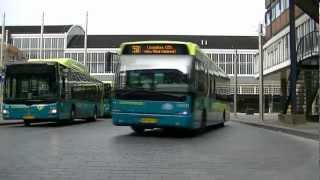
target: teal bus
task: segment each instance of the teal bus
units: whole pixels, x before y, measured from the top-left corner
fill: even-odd
[[[136,133],[143,133],[146,129],[161,128],[179,128],[193,130],[204,130],[207,126],[220,124],[224,125],[225,121],[229,119],[230,110],[229,103],[229,88],[230,80],[226,74],[205,54],[200,49],[196,44],[189,42],[167,41],[143,41],[141,42],[128,42],[122,44],[119,51],[120,59],[117,68],[115,83],[115,90],[112,105],[112,120],[114,125],[121,126],[130,126]]]
[[[102,116],[104,111],[103,96],[103,83],[91,77],[85,67],[81,64],[71,59],[63,58],[58,59],[32,59],[25,62],[12,63],[7,65],[5,71],[5,80],[3,102],[3,108],[2,112],[4,120],[13,120],[22,119],[27,127],[34,122],[41,122],[45,121],[62,122],[70,121],[77,118],[92,120]]]

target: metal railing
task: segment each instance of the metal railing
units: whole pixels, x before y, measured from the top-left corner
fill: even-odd
[[[299,43],[297,49],[297,62],[300,62],[311,57],[320,55],[319,54],[319,50],[318,46],[319,44],[318,40],[319,32],[317,31],[313,31],[300,38]]]

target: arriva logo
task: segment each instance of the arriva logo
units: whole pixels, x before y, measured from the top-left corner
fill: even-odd
[[[42,111],[40,110],[44,109],[44,105],[38,105],[35,107],[39,110],[37,111]]]
[[[165,110],[172,110],[173,109],[173,105],[169,103],[166,103],[162,105],[162,109]]]

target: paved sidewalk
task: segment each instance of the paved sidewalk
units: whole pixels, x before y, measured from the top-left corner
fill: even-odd
[[[319,123],[312,122],[308,122],[304,124],[294,125],[287,124],[283,123],[278,120],[278,114],[276,113],[272,113],[270,114],[266,113],[264,117],[264,122],[261,122],[260,119],[259,114],[249,115],[247,115],[243,113],[237,113],[237,117],[236,118],[232,112],[231,115],[230,119],[233,121],[247,124],[272,130],[281,131],[285,133],[291,134],[311,139],[318,140],[319,140]]]
[[[5,121],[1,119],[0,120],[0,126],[7,125],[17,124],[21,124],[24,122],[21,120],[15,120]]]
[[[24,122],[21,120],[7,120],[5,122],[2,118],[1,112],[0,114],[0,126],[7,125],[16,124],[20,124]]]

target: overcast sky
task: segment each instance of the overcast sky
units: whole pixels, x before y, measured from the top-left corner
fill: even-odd
[[[85,12],[88,11],[89,17],[88,34],[169,34],[173,35],[177,34],[186,35],[257,35],[258,24],[263,22],[264,16],[264,4],[265,0],[157,0],[90,0],[86,1],[80,0],[0,0],[0,10],[1,14],[6,13],[6,25],[41,25],[41,13],[45,11],[45,25],[77,24],[84,26],[85,20]]]

